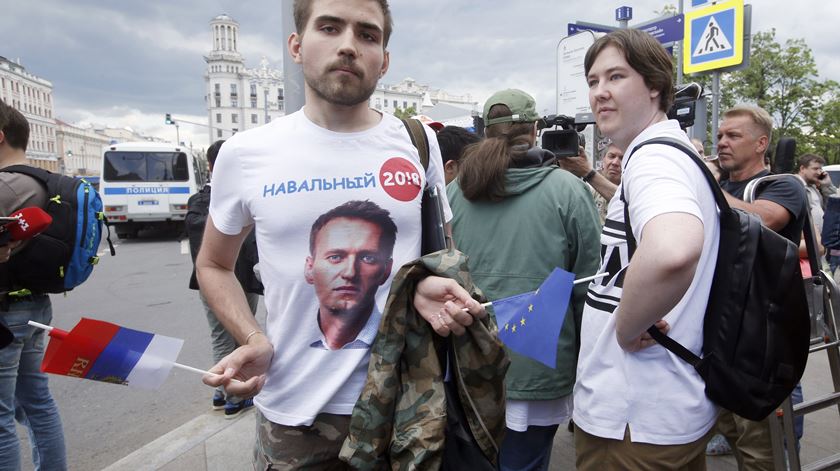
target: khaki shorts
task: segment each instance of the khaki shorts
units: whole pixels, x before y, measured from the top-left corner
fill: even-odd
[[[705,447],[714,432],[714,426],[701,438],[691,443],[676,445],[659,445],[631,442],[629,428],[625,428],[624,440],[608,439],[591,435],[576,426],[574,433],[576,453],[576,466],[578,470],[615,470],[654,471],[669,470],[704,471],[706,467]]]

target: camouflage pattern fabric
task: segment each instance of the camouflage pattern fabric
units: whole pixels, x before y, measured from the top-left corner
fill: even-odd
[[[287,426],[273,423],[257,410],[256,426],[257,432],[253,462],[255,471],[266,471],[270,470],[285,471],[299,470],[338,471],[350,470],[350,466],[338,459],[338,453],[348,432],[350,416],[319,413],[311,426]]]
[[[394,278],[375,342],[372,347],[367,381],[352,414],[349,435],[342,448],[340,457],[355,469],[368,470],[435,470],[441,467],[445,440],[446,406],[443,378],[435,344],[443,341],[413,307],[413,298],[416,284],[428,275],[438,275],[454,279],[479,301],[484,301],[483,296],[471,280],[467,269],[466,256],[456,250],[443,251],[427,255],[402,267]],[[468,327],[465,335],[453,337],[455,368],[451,371],[472,433],[485,456],[495,465],[505,426],[505,402],[504,379],[509,360],[497,335],[497,328],[488,316]]]

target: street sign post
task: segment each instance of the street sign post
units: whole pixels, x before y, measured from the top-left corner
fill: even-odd
[[[744,0],[731,0],[695,10],[685,14],[685,45],[683,53],[683,70],[687,73],[694,73],[718,69],[738,65],[744,60]]]

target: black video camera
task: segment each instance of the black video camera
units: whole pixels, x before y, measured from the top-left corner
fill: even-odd
[[[594,116],[590,113],[579,113],[573,118],[563,115],[549,115],[542,118],[538,123],[538,128],[543,129],[553,127],[559,127],[562,129],[558,129],[542,132],[542,148],[552,152],[558,158],[572,157],[579,155],[579,147],[584,147],[586,142],[584,134],[579,133],[589,124],[594,123]]]
[[[667,118],[677,120],[681,128],[685,129],[694,126],[696,102],[702,97],[703,91],[702,85],[694,82],[682,85],[677,85],[675,93],[674,102],[667,114]]]

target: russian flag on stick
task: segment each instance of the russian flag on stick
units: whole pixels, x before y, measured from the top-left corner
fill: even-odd
[[[69,332],[47,326],[36,326],[49,329],[50,340],[41,367],[43,372],[126,385],[153,390],[159,388],[168,376],[183,345],[183,340],[126,328],[104,321],[82,318],[78,324]]]

